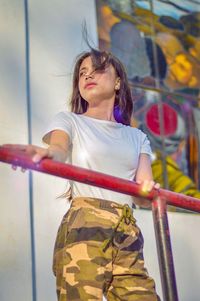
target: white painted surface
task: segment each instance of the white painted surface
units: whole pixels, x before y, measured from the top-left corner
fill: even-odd
[[[12,171],[10,166],[0,163],[0,301],[12,300],[16,297],[21,301],[31,300],[31,261],[29,211],[28,176],[21,173]],[[0,3],[0,144],[7,143],[27,143],[27,121],[26,102],[25,71],[24,29],[23,0],[18,0],[13,2],[1,0]]]
[[[95,45],[97,41],[95,10],[94,0],[59,0],[47,1],[31,0],[29,4],[30,30],[31,88],[32,128],[33,143],[41,145],[41,136],[45,125],[54,114],[66,108],[67,98],[71,92],[70,84],[73,62],[76,55],[86,48],[81,33],[81,23],[86,20],[89,33]],[[0,228],[1,232],[0,241],[0,301],[6,301],[14,299],[22,301],[32,300],[31,287],[31,263],[29,213],[28,176],[19,172],[13,172],[8,165],[0,164]],[[4,0],[0,0],[0,23],[1,41],[0,48],[1,52],[0,61],[0,143],[27,143],[27,124],[26,105],[25,70],[24,10],[23,1],[8,2]],[[33,185],[36,250],[37,301],[56,301],[55,280],[51,271],[52,254],[55,237],[61,218],[68,206],[65,200],[56,198],[64,189],[66,181],[50,176],[34,173],[34,187]],[[199,215],[170,213],[169,218],[179,294],[181,301],[199,301],[200,260],[198,235],[200,227],[200,220]],[[155,278],[159,294],[161,294],[161,289],[151,211],[136,210],[135,214],[145,238],[145,253],[146,265],[150,274]]]

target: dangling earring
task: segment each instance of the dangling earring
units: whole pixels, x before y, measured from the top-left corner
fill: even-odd
[[[120,85],[118,83],[115,87],[115,90],[119,90],[120,89]]]
[[[119,90],[120,88],[120,81],[119,79],[116,83],[115,88],[115,90]]]

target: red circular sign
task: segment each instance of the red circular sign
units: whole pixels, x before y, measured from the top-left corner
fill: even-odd
[[[164,135],[167,136],[173,135],[176,131],[177,127],[178,119],[177,113],[172,107],[165,103],[163,103],[162,105],[161,103],[160,115],[162,119],[163,123],[163,127]],[[160,136],[161,134],[161,128],[159,118],[159,109],[158,104],[153,104],[149,109],[146,114],[146,124],[148,129],[155,135]]]

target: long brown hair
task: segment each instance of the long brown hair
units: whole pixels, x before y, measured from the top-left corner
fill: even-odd
[[[111,53],[106,51],[102,51],[91,48],[91,51],[82,53],[78,56],[74,67],[73,80],[73,89],[70,103],[71,107],[71,111],[78,114],[82,114],[86,112],[88,107],[88,104],[86,100],[82,98],[80,94],[78,85],[79,81],[79,70],[82,63],[84,59],[90,56],[95,70],[103,70],[110,65],[114,67],[116,74],[120,79],[120,89],[116,91],[116,96],[114,106],[114,116],[116,121],[126,125],[130,125],[131,118],[133,110],[133,101],[131,91],[129,86],[127,77],[125,69],[123,65],[118,58]]]

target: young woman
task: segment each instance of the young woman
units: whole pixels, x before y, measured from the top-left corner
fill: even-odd
[[[155,291],[154,281],[149,276],[144,266],[143,253],[143,237],[132,214],[132,209],[134,202],[139,201],[132,197],[100,188],[74,182],[70,189],[72,200],[70,208],[64,217],[59,228],[55,245],[53,266],[57,281],[57,295],[59,301],[74,300],[101,300],[104,294],[109,301],[116,300],[130,300],[153,301],[160,300]],[[57,114],[49,126],[43,140],[50,146],[46,149],[30,145],[28,151],[33,154],[33,161],[38,162],[45,157],[64,162],[68,157],[72,164],[130,180],[134,180],[141,185],[141,189],[148,192],[153,188],[159,188],[159,184],[155,184],[152,178],[151,163],[150,157],[151,149],[146,135],[138,129],[130,127],[130,121],[133,109],[133,102],[124,68],[120,61],[110,53],[92,50],[79,56],[75,65],[73,83],[73,91],[71,99],[71,106],[72,112],[61,112]]]

